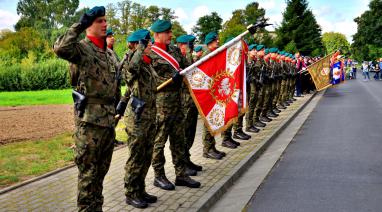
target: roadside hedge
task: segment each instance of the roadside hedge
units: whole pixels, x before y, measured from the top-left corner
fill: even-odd
[[[51,59],[41,62],[28,65],[17,64],[8,66],[2,65],[0,67],[0,91],[11,91],[32,90],[55,89],[69,88],[70,86],[68,66],[68,62],[58,59]]]

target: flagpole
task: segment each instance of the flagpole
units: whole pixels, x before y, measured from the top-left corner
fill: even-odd
[[[186,72],[191,70],[198,66],[209,59],[213,57],[219,53],[223,51],[227,48],[231,46],[238,41],[242,39],[242,37],[243,37],[249,33],[249,30],[246,30],[246,31],[242,33],[230,41],[221,46],[217,49],[208,54],[207,55],[180,72],[180,75],[184,75]],[[159,91],[165,87],[172,82],[172,79],[169,79],[157,87],[157,91]],[[248,29],[254,26],[252,25],[251,25],[246,28]]]

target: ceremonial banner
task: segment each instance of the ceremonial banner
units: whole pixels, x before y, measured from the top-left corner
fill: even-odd
[[[236,120],[240,112],[244,113],[246,108],[246,97],[245,68],[246,50],[247,48],[245,42],[241,40],[238,40],[226,48],[222,51],[185,73],[186,83],[187,83],[192,97],[198,109],[199,113],[203,118],[206,125],[212,135],[222,132]]]
[[[331,86],[330,79],[330,68],[331,58],[333,54],[331,54],[326,56],[320,60],[307,67],[308,71],[311,76],[316,87],[317,91],[323,90]]]

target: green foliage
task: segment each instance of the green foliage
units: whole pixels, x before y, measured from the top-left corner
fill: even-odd
[[[178,21],[173,21],[172,28],[173,37],[172,39],[175,43],[176,38],[182,35],[187,34],[187,33],[183,28]]]
[[[222,19],[216,12],[212,12],[210,15],[206,15],[199,18],[196,25],[193,27],[192,31],[197,35],[198,39],[201,43],[204,42],[205,36],[210,32],[219,32],[222,27]]]
[[[265,19],[265,10],[259,7],[259,5],[257,2],[253,2],[246,5],[245,9],[241,9],[233,11],[231,19],[225,22],[223,26],[222,30],[219,35],[220,39],[223,44],[229,37],[235,37],[245,31],[248,25],[256,23],[260,19]],[[268,32],[264,28],[257,33],[253,37],[248,35],[246,39],[249,44],[254,42],[259,43],[265,43],[270,44],[272,40]]]
[[[17,7],[17,14],[21,16],[20,20],[16,24],[15,29],[18,30],[22,29],[24,27],[33,27],[39,29],[51,29],[56,28],[59,26],[68,24],[67,20],[74,15],[79,5],[79,0],[56,0],[52,1],[40,0],[19,0]]]
[[[321,38],[321,29],[316,20],[312,12],[308,8],[308,4],[306,0],[287,0],[287,6],[283,14],[283,20],[280,27],[276,29],[277,37],[276,45],[281,49],[285,49],[287,45],[293,41],[296,45],[297,51],[300,51],[302,55],[307,55],[316,56],[323,53],[323,46]]]
[[[360,61],[365,60],[374,60],[381,57],[382,39],[381,33],[382,31],[382,17],[380,14],[382,10],[382,0],[372,0],[369,4],[369,10],[365,11],[361,16],[354,19],[358,26],[357,32],[353,37],[352,52],[355,58]]]
[[[34,61],[33,54],[32,54],[20,64],[16,64],[8,66],[0,66],[0,91],[32,90],[53,89],[67,88],[70,87],[69,80],[68,68],[68,64],[66,61],[55,59],[46,60],[46,61],[38,63],[33,63]]]
[[[329,54],[336,51],[340,49],[341,50],[341,54],[348,54],[350,49],[350,45],[346,38],[347,37],[343,34],[334,32],[327,32],[329,33],[324,33],[322,37],[322,40],[325,48],[326,54]]]

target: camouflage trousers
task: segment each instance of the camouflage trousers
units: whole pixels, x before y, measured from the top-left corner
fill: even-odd
[[[281,82],[281,86],[280,93],[277,103],[279,104],[285,102],[287,99],[287,91],[288,93],[287,89],[288,91],[287,83],[287,79],[283,79]]]
[[[75,143],[75,163],[77,166],[79,171],[78,176],[78,188],[77,205],[79,211],[102,211],[103,199],[102,191],[103,189],[103,180],[109,169],[113,152],[115,136],[115,129],[112,127],[103,127],[84,122],[80,122],[76,124],[75,134],[73,136]]]
[[[259,121],[260,116],[263,109],[264,102],[265,98],[265,93],[266,91],[264,86],[261,86],[259,89],[258,94],[257,101],[255,109],[254,120],[254,122]]]
[[[263,89],[264,87],[264,102],[262,108],[261,116],[267,116],[267,113],[270,107],[271,107],[272,93],[272,84],[270,83],[266,83],[268,84],[264,84]]]
[[[274,86],[275,86],[274,89],[274,94],[272,104],[272,109],[275,108],[279,100],[281,94],[280,89],[281,91],[281,80],[277,79]]]
[[[203,125],[202,134],[203,148],[203,152],[206,153],[210,150],[214,148],[215,148],[216,142],[214,137],[208,130],[208,129],[205,124]]]
[[[194,142],[196,131],[198,116],[198,111],[195,105],[191,106],[186,106],[183,108],[184,118],[185,116],[184,125],[185,134],[186,154],[186,162],[190,162],[190,158],[191,154],[190,155],[190,150]]]
[[[237,130],[242,130],[243,126],[243,123],[245,114],[241,114],[243,115],[239,115],[238,118],[237,122],[233,124],[233,128],[234,132],[239,131]]]
[[[156,177],[165,175],[164,167],[165,163],[164,149],[167,139],[169,139],[172,158],[173,163],[175,168],[175,172],[176,176],[184,176],[185,172],[185,150],[186,146],[185,142],[184,123],[184,117],[183,112],[181,108],[181,104],[180,93],[176,91],[167,91],[163,92],[157,93],[156,104],[157,108],[156,121],[156,126],[157,128],[154,142],[154,146],[152,160],[152,164]]]
[[[250,83],[248,90],[247,88],[248,105],[248,109],[245,116],[246,116],[246,125],[247,127],[251,127],[254,123],[256,121],[254,121],[256,105],[258,102],[258,94],[260,91],[260,90],[256,88],[256,84],[254,83]]]
[[[130,197],[137,198],[141,197],[145,190],[145,179],[150,166],[152,157],[155,133],[156,128],[155,123],[156,108],[145,108],[144,112],[139,120],[135,120],[135,115],[129,107],[127,113],[124,120],[126,127],[127,138],[127,142],[130,154],[125,166],[125,176],[124,181],[125,191],[125,195]]]

